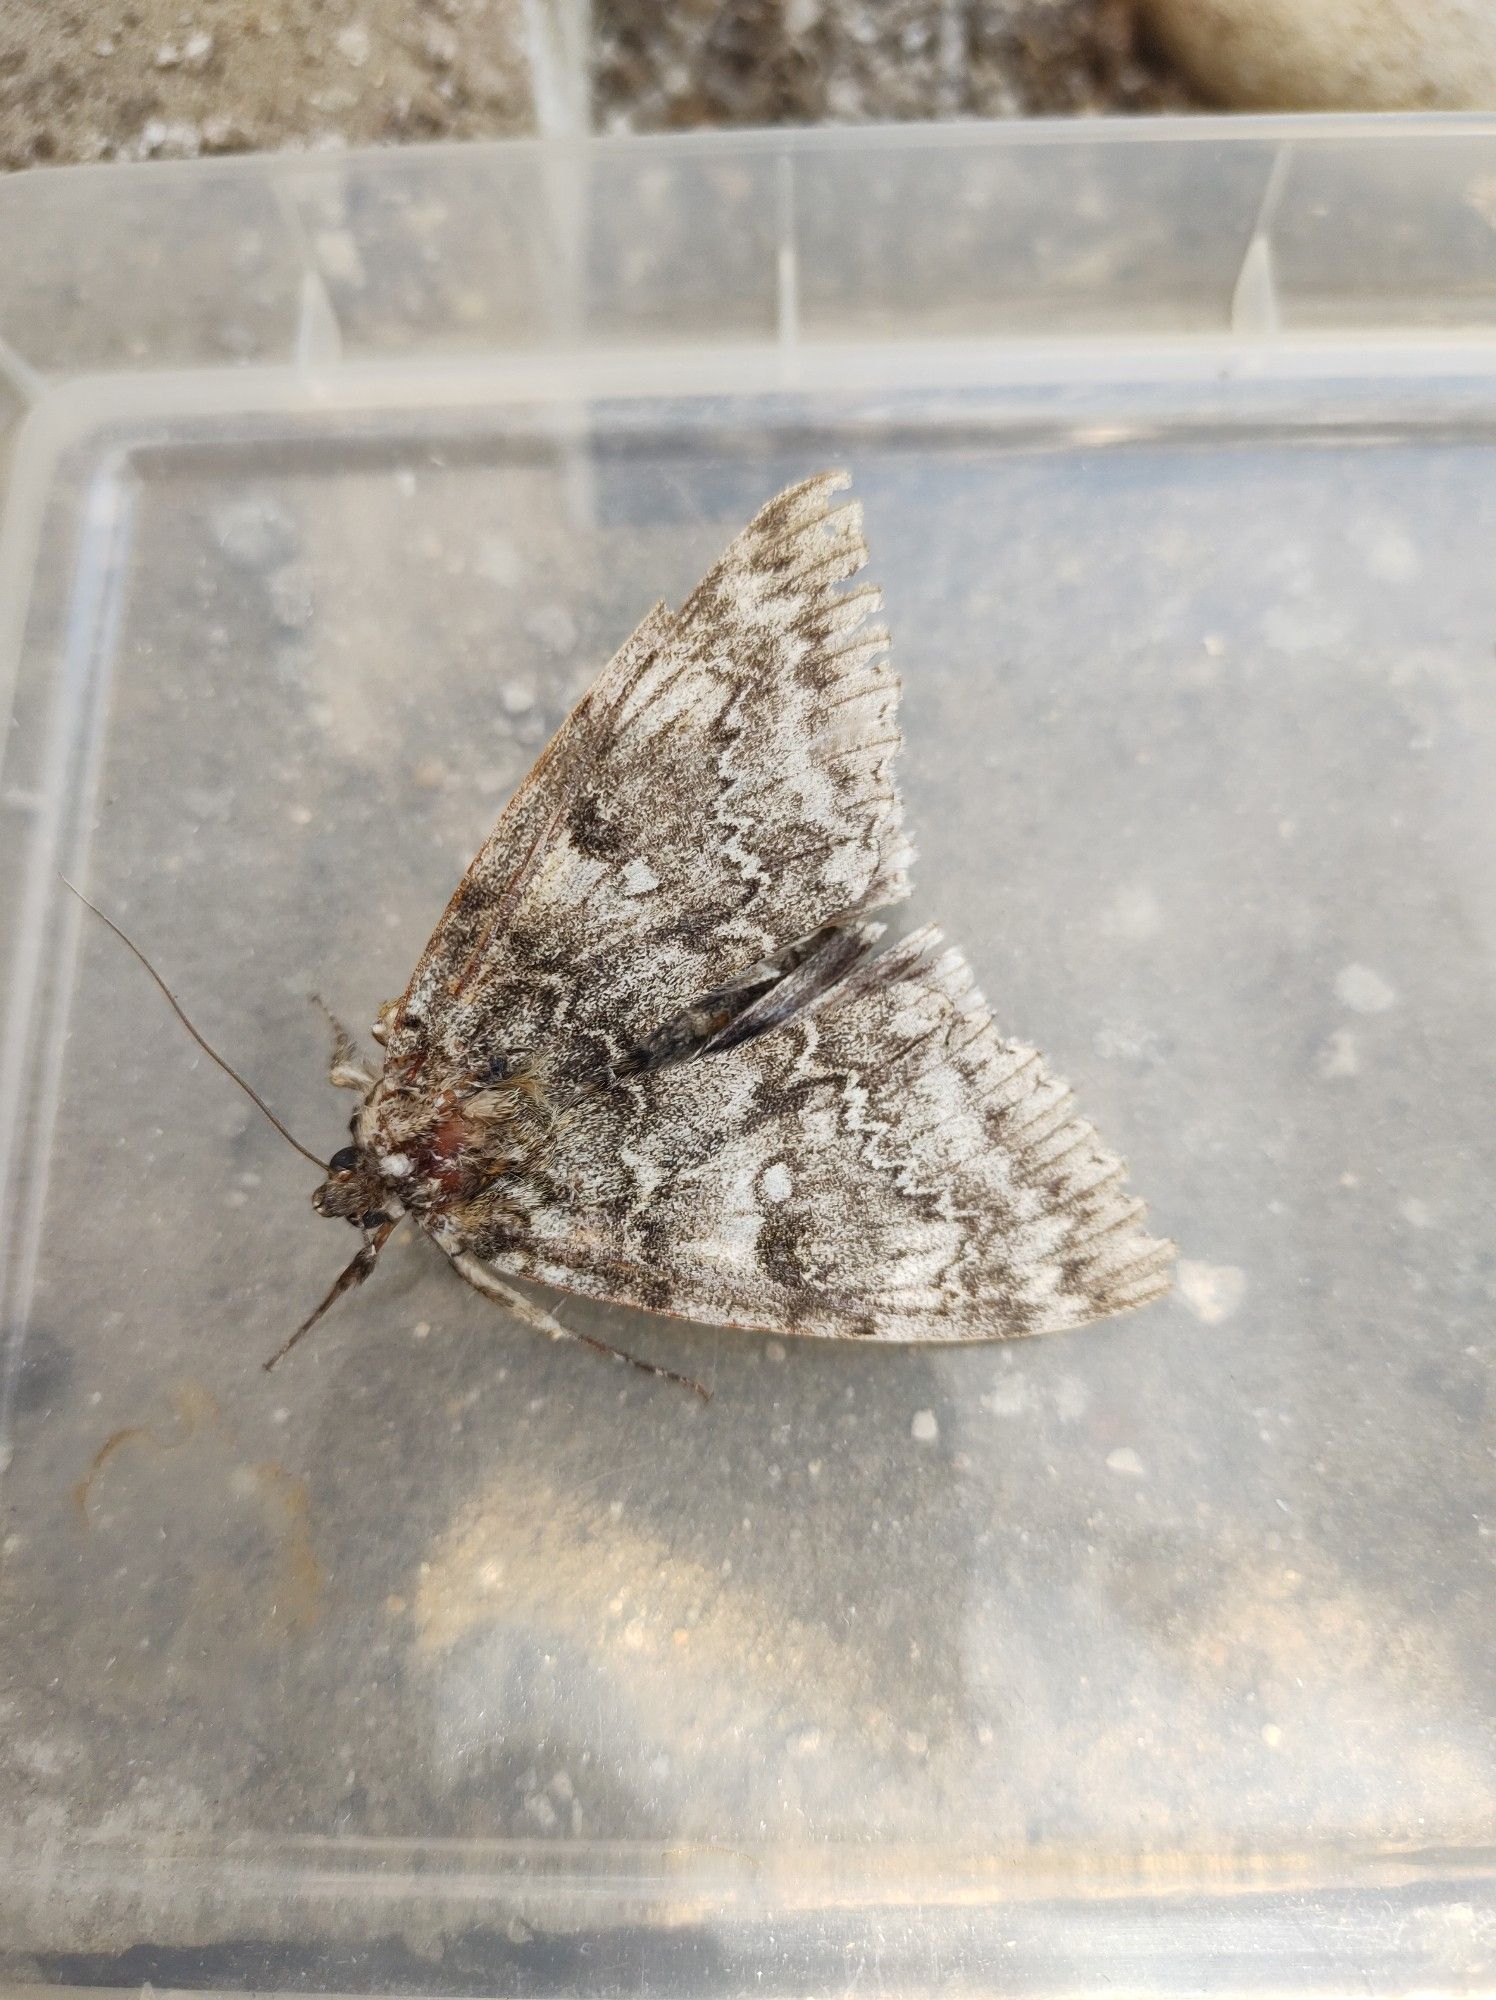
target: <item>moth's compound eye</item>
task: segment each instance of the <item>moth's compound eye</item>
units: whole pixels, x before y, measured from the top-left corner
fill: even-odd
[[[366,1230],[372,1230],[382,1226],[388,1221],[388,1217],[384,1211],[380,1210],[366,1212],[360,1219],[360,1226]]]
[[[334,1153],[328,1163],[329,1170],[334,1173],[350,1172],[358,1167],[361,1157],[359,1149],[354,1146],[345,1146]]]

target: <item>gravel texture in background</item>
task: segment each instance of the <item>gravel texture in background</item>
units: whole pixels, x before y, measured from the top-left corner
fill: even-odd
[[[1170,67],[1139,52],[1131,0],[686,0],[596,0],[589,41],[569,0],[111,0],[60,7],[55,0],[11,0],[0,12],[0,164],[13,168],[49,163],[195,156],[199,153],[513,135],[553,125],[562,105],[580,106],[588,92],[567,89],[568,72],[589,68],[593,121],[603,129],[659,130],[693,125],[933,118],[1180,107],[1190,100]]]
[[[594,112],[604,129],[651,130],[702,125],[979,117],[1186,108],[1191,100],[1176,72],[1141,49],[1129,0],[884,0],[692,0],[666,8],[639,5],[637,0],[597,0],[594,47]]]
[[[54,0],[10,0],[0,11],[0,162],[12,168],[54,162],[196,156],[201,153],[505,135],[534,129],[532,16],[520,0],[369,0],[365,4],[326,4],[317,0],[98,0],[63,7]]]

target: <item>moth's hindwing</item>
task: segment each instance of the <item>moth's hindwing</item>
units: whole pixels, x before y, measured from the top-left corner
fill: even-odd
[[[490,1207],[480,1200],[454,1218],[480,1254],[504,1270],[577,1292],[701,1320],[796,1334],[906,1341],[976,1341],[1058,1330],[1145,1302],[1168,1288],[1172,1247],[1143,1233],[1143,1205],[1125,1194],[1122,1165],[1075,1116],[1069,1093],[1033,1050],[1001,1038],[962,958],[927,930],[867,961],[796,1019],[725,1053],[661,1071],[578,1104],[544,1155]]]

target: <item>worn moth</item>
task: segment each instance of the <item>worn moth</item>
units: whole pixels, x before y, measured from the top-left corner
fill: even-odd
[[[331,1081],[358,1093],[349,1142],[330,1159],[312,1204],[361,1232],[359,1251],[281,1354],[372,1269],[393,1231],[409,1217],[477,1290],[548,1334],[604,1344],[564,1328],[512,1279],[700,1321],[781,1334],[901,1342],[985,1342],[1062,1329],[1143,1304],[1169,1288],[1173,1247],[1143,1233],[1143,1205],[1036,1050],[1001,1037],[963,959],[927,927],[877,951],[883,927],[867,914],[906,897],[908,853],[893,768],[901,734],[875,588],[843,589],[867,559],[857,506],[831,503],[847,477],[829,473],[789,488],[762,508],[676,614],[656,604],[562,725],[456,888],[401,997],[382,1007],[373,1031],[383,1059],[367,1062],[336,1023]]]

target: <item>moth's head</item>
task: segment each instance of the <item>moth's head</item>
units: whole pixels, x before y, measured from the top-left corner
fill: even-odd
[[[318,1213],[327,1217],[341,1217],[366,1230],[376,1228],[390,1219],[389,1192],[370,1155],[357,1146],[349,1144],[335,1152],[329,1162],[327,1177],[312,1194],[312,1204]]]

